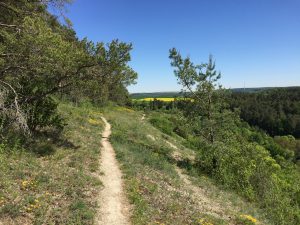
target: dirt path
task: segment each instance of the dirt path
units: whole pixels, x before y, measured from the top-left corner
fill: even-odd
[[[122,174],[119,168],[118,163],[115,157],[115,153],[113,148],[108,139],[111,133],[111,126],[103,116],[102,119],[105,124],[105,128],[102,134],[102,139],[101,164],[101,170],[104,174],[100,178],[104,186],[103,190],[101,190],[99,200],[99,206],[100,208],[95,224],[100,225],[129,225],[130,223],[129,203],[128,202],[123,191]]]
[[[223,218],[221,219],[227,220],[229,219],[220,203],[214,200],[210,197],[208,195],[205,190],[200,187],[194,185],[190,180],[188,175],[184,174],[182,170],[180,168],[176,167],[175,169],[183,182],[183,187],[187,190],[191,191],[190,194],[191,199],[193,199],[197,204],[201,212],[212,215],[218,218]]]

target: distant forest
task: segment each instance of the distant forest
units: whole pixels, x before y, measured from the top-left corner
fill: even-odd
[[[232,109],[239,109],[241,118],[252,126],[255,126],[267,132],[272,136],[292,135],[297,138],[300,138],[300,87],[288,87],[284,88],[243,88],[231,89],[229,99],[229,107]],[[156,100],[148,104],[144,102],[134,103],[144,108],[149,107],[152,109],[160,109],[164,108],[168,110],[178,107],[182,107],[180,101],[173,103]],[[173,98],[184,96],[179,92],[158,92],[156,93],[139,93],[131,94],[131,98],[137,99],[148,98],[162,98],[175,97]]]
[[[232,93],[232,96],[230,102],[231,108],[240,108],[240,115],[243,120],[247,121],[250,125],[258,127],[268,132],[271,136],[282,135],[292,135],[297,138],[300,138],[300,90],[299,86],[294,88],[282,88],[266,90],[260,92],[250,93],[236,92]]]

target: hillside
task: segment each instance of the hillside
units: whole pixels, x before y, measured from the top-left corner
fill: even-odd
[[[75,107],[69,104],[62,104],[60,110],[68,124],[62,137],[58,139],[54,136],[46,139],[42,136],[38,141],[38,145],[33,148],[31,153],[21,149],[15,151],[9,155],[2,151],[0,156],[1,162],[1,176],[0,183],[4,192],[1,191],[0,224],[36,224],[42,222],[48,224],[92,224],[103,204],[97,197],[100,193],[103,174],[103,164],[99,165],[99,159],[104,152],[100,148],[101,132],[104,126],[100,116],[106,117],[112,125],[112,134],[111,141],[124,174],[124,189],[131,205],[131,224],[234,224],[241,219],[240,215],[250,215],[262,222],[266,222],[261,211],[254,205],[239,197],[233,192],[220,189],[211,179],[204,175],[196,176],[189,168],[189,163],[193,163],[195,152],[183,146],[183,139],[178,136],[170,136],[160,131],[149,123],[149,118],[143,114],[124,107],[118,107],[99,109],[85,106],[81,107]]]
[[[298,9],[290,4],[284,4],[287,19],[270,18],[283,13],[281,4],[258,4],[253,2],[234,4],[193,1],[187,4],[181,0],[172,5],[164,1],[90,1],[79,1],[71,5],[72,0],[0,0],[0,225],[264,225],[300,225],[300,87],[268,87],[225,89],[220,82],[224,79],[219,69],[232,73],[224,81],[234,84],[242,79],[255,85],[287,85],[299,83],[297,58],[294,54],[300,39],[293,33],[286,39],[285,35],[292,30],[294,18],[292,12],[299,18]],[[129,93],[129,87],[136,84],[140,72],[139,90],[174,90],[174,78],[180,86],[181,92]],[[221,38],[211,31],[212,29],[225,31]],[[202,62],[203,54],[218,52],[217,61],[211,53]],[[76,25],[67,17],[69,12],[76,21]],[[167,76],[169,69],[173,70],[174,77]],[[246,28],[251,31],[251,35],[241,31]],[[271,26],[254,21],[266,21]],[[234,32],[226,27],[237,29],[240,33]],[[221,52],[230,45],[230,51]],[[238,22],[247,21],[247,26]],[[216,67],[219,61],[223,68]],[[107,42],[110,37],[117,38]],[[116,37],[125,38],[125,42]]]
[[[215,185],[211,179],[204,175],[199,176],[190,169],[190,164],[194,163],[195,152],[183,145],[184,140],[178,136],[171,136],[162,132],[148,122],[152,115],[147,115],[125,108],[119,108],[113,109],[106,109],[103,114],[112,123],[112,136],[111,140],[124,173],[125,185],[129,200],[133,206],[132,219],[132,224],[239,224],[243,224],[243,215],[252,216],[261,222],[261,224],[267,224],[262,212],[253,204],[247,203],[246,200],[238,196],[233,192],[227,191]]]
[[[0,146],[0,224],[6,225],[15,224],[29,225],[32,224],[92,224],[97,211],[97,196],[102,184],[97,176],[99,173],[99,163],[101,136],[103,125],[100,115],[100,111],[93,108],[80,107],[75,107],[69,104],[61,104],[59,110],[68,125],[65,128],[62,134],[54,133],[49,133],[35,137],[35,140],[30,140],[30,147],[17,145],[12,148],[7,143]]]

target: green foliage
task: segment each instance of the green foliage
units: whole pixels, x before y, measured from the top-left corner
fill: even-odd
[[[293,152],[289,154],[293,155],[291,154],[294,153],[294,157],[295,161],[299,161],[300,159],[300,140],[296,140],[293,136],[289,135],[287,136],[276,136],[274,137],[274,141],[284,149],[289,152],[291,151]]]
[[[174,73],[182,87],[184,92],[186,92],[191,100],[183,109],[185,117],[190,121],[191,126],[194,126],[194,134],[205,138],[208,142],[213,143],[220,137],[219,133],[221,129],[217,129],[219,124],[223,125],[223,130],[225,129],[224,124],[228,123],[225,119],[229,119],[229,111],[225,112],[227,107],[226,100],[226,92],[217,83],[221,76],[222,75],[215,70],[215,63],[211,55],[209,58],[208,63],[204,64],[196,65],[188,57],[184,59],[178,51],[174,48],[170,50],[171,66],[175,67]]]
[[[292,135],[298,138],[300,137],[300,88],[294,87],[296,88],[280,88],[268,90],[264,90],[256,93],[245,93],[241,92],[233,93],[230,103],[232,109],[237,107],[241,109],[241,118],[249,123],[250,125],[257,126],[266,131],[272,136],[279,135]]]
[[[66,98],[77,103],[87,101],[91,101],[96,104],[105,104],[109,101],[114,101],[120,104],[127,104],[129,100],[127,86],[136,82],[137,74],[128,65],[132,45],[127,43],[114,40],[106,46],[102,43],[95,44],[86,39],[78,40],[69,20],[65,19],[66,25],[59,23],[57,18],[47,11],[47,5],[61,8],[66,3],[71,2],[66,0],[34,1],[19,0],[21,1],[5,1],[0,3],[1,20],[0,41],[0,103],[1,109],[0,118],[2,135],[12,132],[21,131],[26,134],[33,133],[37,130],[50,127],[63,128],[63,123],[57,112],[57,103],[52,99],[54,95],[59,98]]]
[[[167,134],[172,135],[174,127],[173,129],[172,124],[168,119],[165,119],[167,118],[156,116],[158,117],[152,117],[149,121],[152,125],[163,131],[163,132]]]
[[[295,165],[291,162],[289,157],[283,157],[283,155],[287,155],[289,151],[277,145],[274,140],[266,135],[262,135],[259,131],[249,130],[240,124],[239,127],[232,127],[236,132],[231,133],[229,138],[216,142],[212,145],[194,138],[188,140],[197,151],[197,161],[196,166],[202,174],[203,172],[214,178],[217,182],[230,189],[234,189],[242,195],[253,201],[257,202],[268,214],[269,218],[276,224],[299,224],[299,216],[299,181],[300,175]],[[271,157],[274,155],[274,148],[283,152],[277,153],[275,158]]]
[[[176,68],[174,72],[185,92],[187,90],[191,101],[181,102],[182,106],[178,107],[182,112],[184,119],[189,122],[187,126],[182,126],[179,121],[174,120],[170,127],[180,126],[186,129],[185,144],[197,151],[196,163],[194,165],[199,172],[207,174],[224,187],[233,189],[251,201],[257,202],[266,212],[269,219],[275,224],[299,224],[300,209],[299,204],[299,180],[300,176],[299,169],[292,161],[297,148],[297,141],[292,138],[272,138],[260,130],[251,128],[247,123],[243,123],[238,116],[239,112],[236,108],[241,103],[241,114],[248,115],[249,120],[256,117],[258,125],[267,122],[272,129],[277,121],[281,127],[282,120],[274,118],[268,109],[273,106],[284,118],[283,104],[274,100],[279,98],[280,92],[273,91],[250,94],[237,94],[231,101],[231,109],[236,111],[230,111],[227,104],[228,100],[226,92],[220,88],[218,90],[216,83],[221,76],[215,70],[215,65],[210,57],[208,64],[194,65],[187,56],[184,60],[176,49],[171,49],[170,53],[171,65]],[[285,98],[292,95],[299,96],[295,92],[281,96]],[[263,112],[266,116],[261,120],[261,114],[256,112]],[[298,108],[296,101],[290,108]],[[243,224],[247,223],[241,219],[239,223]],[[284,104],[287,105],[289,100],[286,100]],[[251,102],[244,101],[243,97]],[[294,121],[287,117],[288,121]],[[241,98],[240,102],[235,100]],[[257,101],[255,104],[251,100]]]
[[[120,104],[126,104],[129,100],[129,94],[126,88],[128,85],[135,84],[135,80],[137,79],[137,73],[133,69],[128,66],[128,63],[131,59],[130,52],[132,49],[132,44],[128,44],[124,42],[120,42],[119,40],[113,40],[112,42],[106,45],[103,43],[99,43],[95,44],[90,42],[86,42],[86,48],[89,53],[94,56],[94,67],[88,72],[89,79],[87,82],[78,80],[76,85],[76,89],[71,90],[71,96],[77,96],[76,101],[79,101],[84,95],[94,103],[102,105],[106,103],[108,100],[116,102]]]
[[[35,131],[38,128],[49,127],[53,127],[58,129],[62,129],[64,124],[63,120],[59,114],[58,115],[57,108],[58,104],[53,98],[49,97],[48,97],[41,100],[35,101],[33,105],[29,105],[27,110],[26,111],[28,115],[27,119],[28,127],[29,127],[31,131]]]

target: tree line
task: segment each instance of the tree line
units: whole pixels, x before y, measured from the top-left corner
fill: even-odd
[[[227,103],[232,111],[238,110],[241,118],[252,126],[254,126],[266,132],[272,136],[278,136],[291,135],[296,138],[300,138],[300,88],[296,87],[290,88],[275,88],[257,91],[258,92],[243,92],[242,89],[238,91],[234,91],[227,90]],[[154,98],[153,101],[148,102],[144,101],[133,101],[132,104],[135,108],[150,110],[171,110],[182,109],[189,100],[180,98],[174,99],[174,102],[165,102]]]
[[[94,43],[86,38],[82,40],[78,39],[70,21],[66,18],[64,23],[60,23],[58,18],[47,11],[49,5],[61,11],[68,0],[0,0],[0,122],[2,139],[8,133],[18,131],[22,133],[31,134],[45,127],[62,127],[62,121],[57,112],[57,102],[55,98],[63,98],[78,103],[82,101],[90,101],[95,104],[102,105],[109,101],[115,101],[123,105],[130,99],[126,86],[135,83],[138,74],[127,64],[131,59],[130,53],[133,44],[115,40],[107,44],[102,42]]]
[[[240,92],[232,93],[231,100],[230,104],[232,109],[235,108],[239,108],[241,118],[246,121],[252,126],[256,126],[268,132],[271,136],[282,135],[292,135],[297,138],[300,138],[300,88],[294,87],[296,88],[279,88],[268,90],[263,91],[255,93],[246,93]]]

